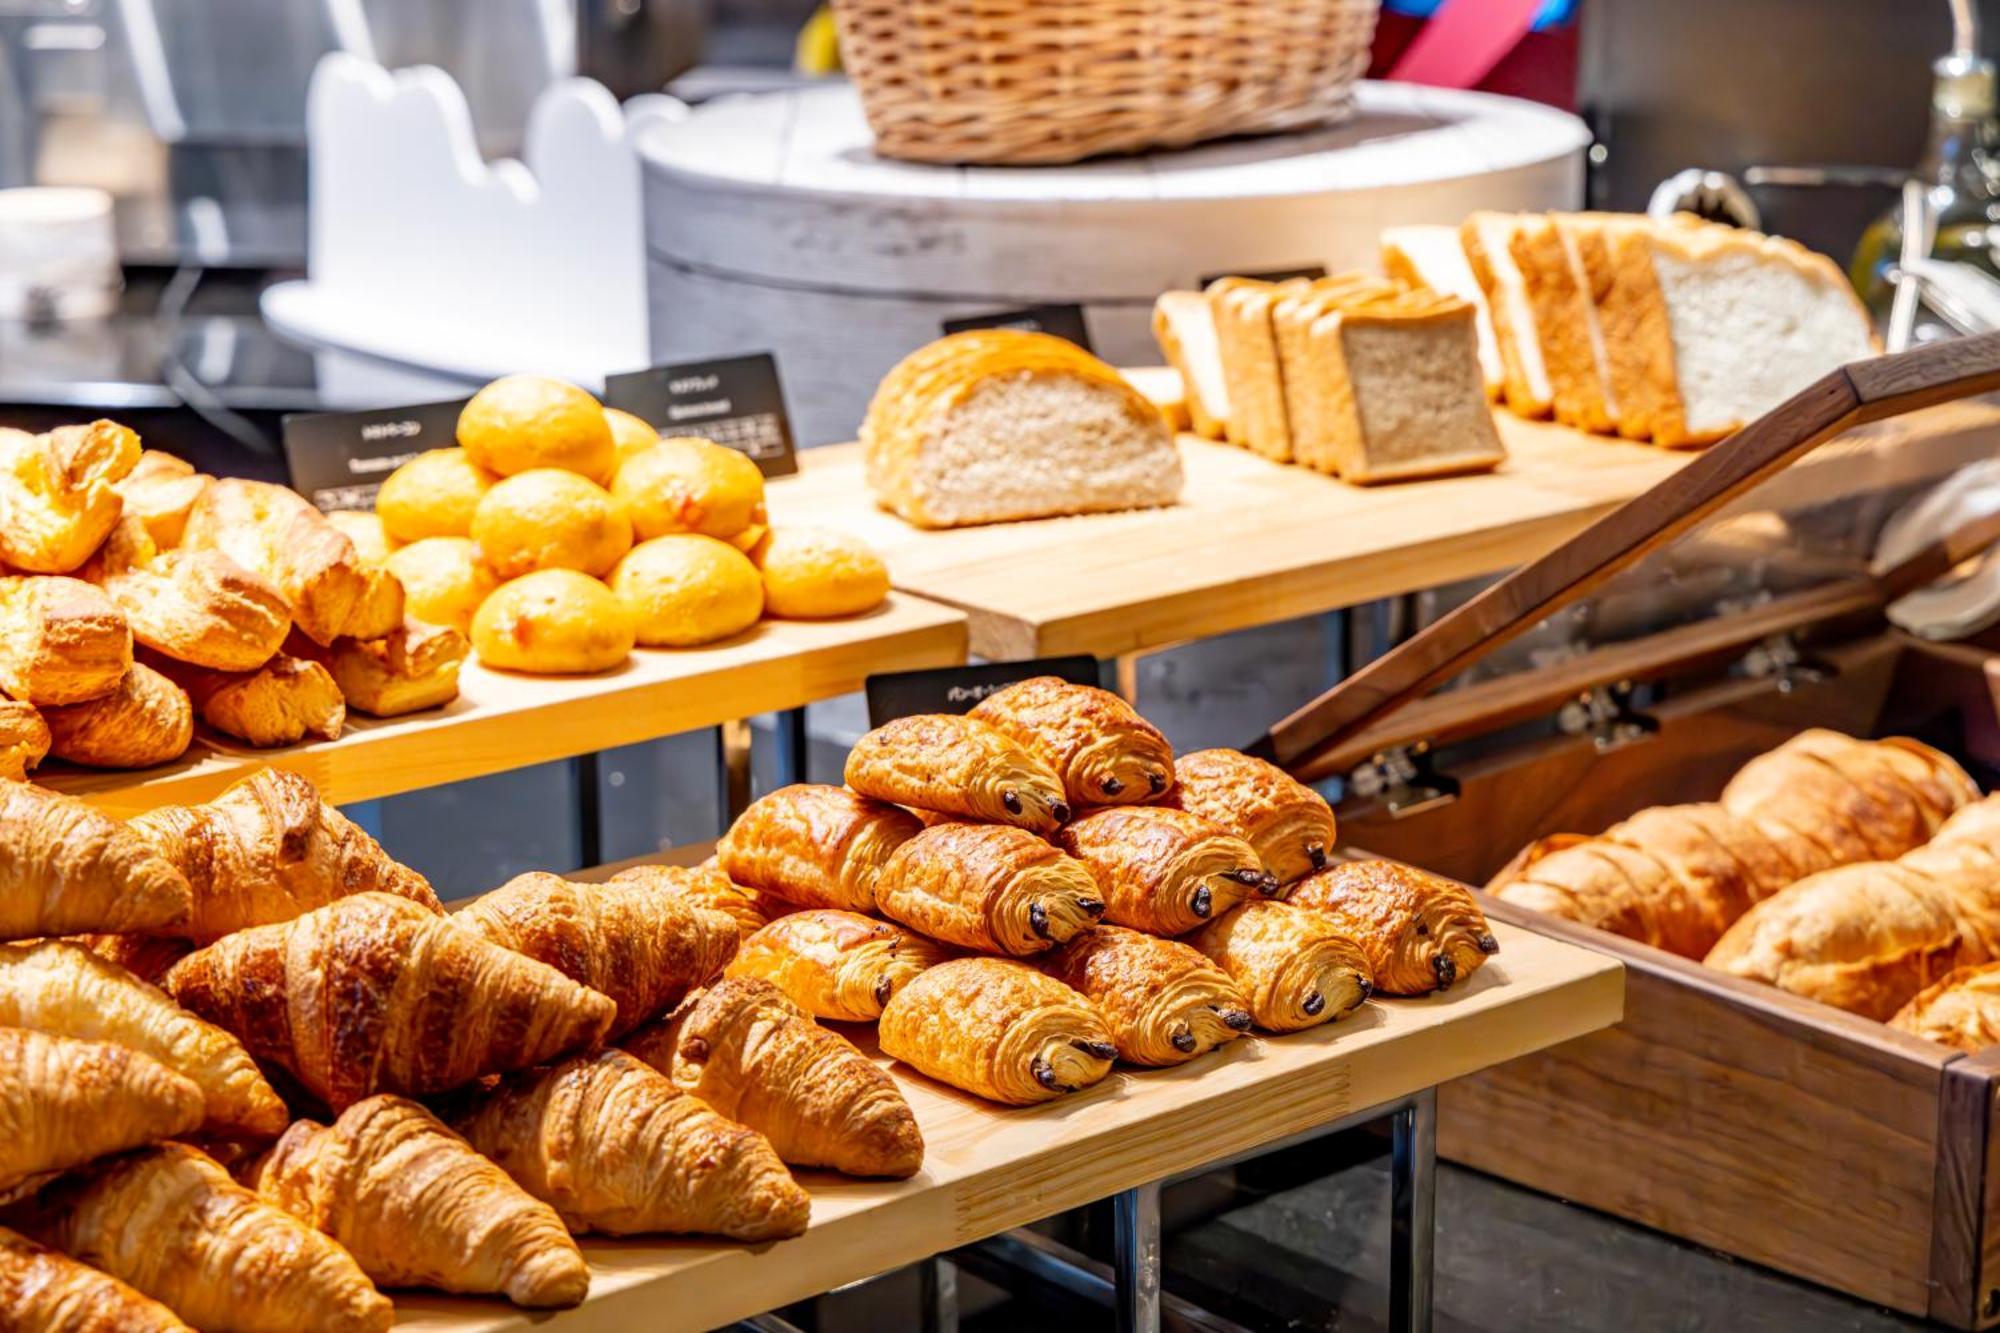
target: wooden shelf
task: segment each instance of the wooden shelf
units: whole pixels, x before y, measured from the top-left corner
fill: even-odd
[[[864,484],[858,445],[805,451],[800,476],[771,484],[768,503],[777,522],[826,522],[863,536],[888,558],[896,587],[967,610],[972,652],[998,661],[1078,652],[1110,657],[1313,614],[1499,571],[1539,557],[1610,510],[1664,480],[1696,455],[1607,439],[1498,412],[1495,417],[1511,457],[1495,474],[1361,488],[1184,435],[1181,448],[1187,476],[1183,502],[1167,509],[1032,521],[944,531],[921,531],[876,508]],[[2000,408],[1980,401],[1948,404],[1859,431],[1822,449],[1745,501],[1750,508],[1809,505],[1857,490],[1921,480],[1990,453]]]
[[[1623,1014],[1622,966],[1591,950],[1496,922],[1502,951],[1461,989],[1422,1000],[1375,1001],[1340,1023],[1281,1038],[1248,1037],[1177,1070],[1115,1072],[1104,1084],[1062,1101],[1028,1109],[996,1108],[894,1066],[922,1127],[928,1147],[925,1170],[909,1182],[869,1182],[802,1172],[813,1199],[813,1225],[799,1238],[762,1246],[687,1240],[584,1240],[592,1271],[592,1293],[583,1307],[546,1320],[488,1301],[398,1293],[398,1327],[440,1333],[497,1333],[551,1324],[559,1330],[705,1329],[746,1317],[1132,1187],[1246,1151],[1502,1062],[1607,1027]]]
[[[202,733],[180,762],[143,772],[94,772],[48,763],[33,779],[123,817],[164,804],[204,801],[247,772],[266,765],[299,771],[335,804],[367,800],[692,730],[859,690],[870,673],[957,664],[966,659],[966,617],[956,610],[900,592],[875,612],[856,618],[820,622],[766,621],[732,640],[695,650],[640,650],[620,669],[588,677],[533,677],[493,671],[468,661],[459,699],[445,708],[384,721],[350,715],[347,733],[337,740],[261,751]]]

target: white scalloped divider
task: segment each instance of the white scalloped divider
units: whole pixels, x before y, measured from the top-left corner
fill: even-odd
[[[275,327],[303,339],[480,380],[517,370],[538,370],[598,388],[606,374],[648,365],[645,265],[639,171],[629,134],[643,123],[679,117],[686,109],[667,97],[642,98],[624,111],[602,85],[581,78],[559,81],[538,98],[525,129],[522,160],[483,160],[463,93],[449,75],[433,66],[391,71],[347,53],[333,53],[319,62],[309,92],[308,277],[267,289],[263,312]]]

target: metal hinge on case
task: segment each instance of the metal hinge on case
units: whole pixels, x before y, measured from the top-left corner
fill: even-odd
[[[1383,750],[1352,770],[1346,779],[1349,790],[1362,798],[1380,803],[1394,819],[1411,816],[1453,802],[1459,794],[1458,782],[1435,771],[1433,750],[1427,740]]]
[[[1619,682],[1612,685],[1598,686],[1582,693],[1562,706],[1556,716],[1557,728],[1566,735],[1591,737],[1600,753],[1649,737],[1658,730],[1658,721],[1632,707],[1632,682]]]
[[[1734,673],[1751,678],[1773,680],[1780,692],[1788,692],[1799,685],[1818,683],[1837,674],[1836,668],[1825,662],[1808,657],[1791,632],[1770,635],[1747,651],[1732,669]]]

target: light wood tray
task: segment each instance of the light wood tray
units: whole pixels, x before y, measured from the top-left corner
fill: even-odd
[[[1460,989],[1427,999],[1374,1001],[1340,1022],[1275,1040],[1252,1036],[1173,1071],[1118,1071],[1094,1089],[1036,1108],[1010,1109],[979,1101],[895,1066],[928,1143],[925,1169],[910,1182],[869,1182],[802,1172],[813,1198],[813,1226],[799,1238],[762,1246],[671,1239],[584,1240],[592,1271],[591,1296],[581,1308],[553,1318],[560,1330],[702,1330],[786,1304],[1120,1191],[1227,1157],[1615,1023],[1623,1011],[1623,969],[1601,953],[1495,922],[1502,951]],[[497,1302],[398,1293],[398,1327],[454,1333],[493,1333],[537,1327],[543,1320]]]

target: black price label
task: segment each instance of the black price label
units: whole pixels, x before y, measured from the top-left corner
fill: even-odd
[[[977,329],[1008,328],[1048,334],[1068,340],[1087,351],[1095,352],[1087,328],[1083,306],[1073,304],[1047,304],[980,314],[944,321],[941,328],[946,335]]]
[[[738,357],[674,365],[608,376],[604,404],[635,414],[666,436],[699,436],[742,452],[755,461],[766,477],[797,473],[796,446],[774,357],[766,352]]]
[[[1007,686],[1032,677],[1052,675],[1074,684],[1097,686],[1100,682],[1098,660],[1088,654],[1029,660],[927,669],[872,675],[865,680],[870,726],[880,726],[899,717],[928,713],[967,713],[987,696]]]
[[[1314,264],[1288,268],[1255,272],[1229,271],[1203,276],[1198,284],[1202,290],[1224,277],[1236,277],[1254,281],[1278,283],[1300,278],[1315,280],[1327,277],[1326,266]]]
[[[323,511],[372,509],[381,482],[394,470],[426,450],[454,446],[457,421],[466,399],[364,411],[286,415],[281,426],[292,487]]]

